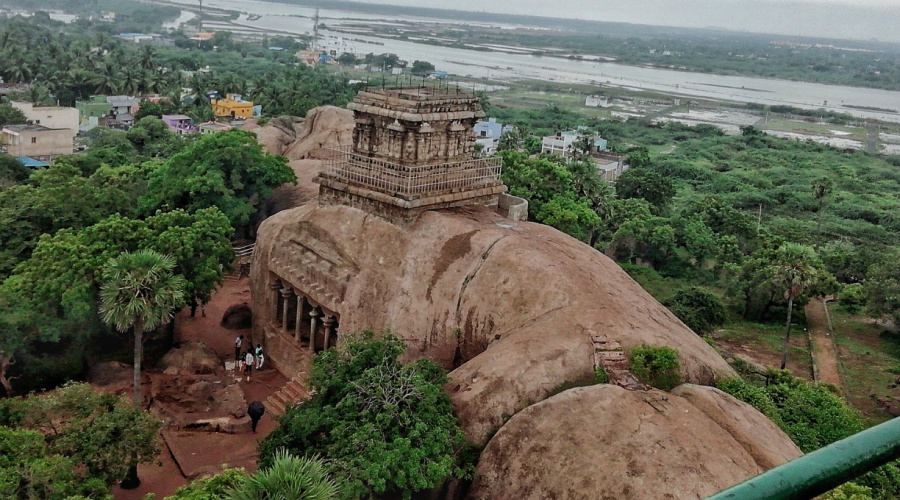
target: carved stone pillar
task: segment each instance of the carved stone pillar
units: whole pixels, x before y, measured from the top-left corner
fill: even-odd
[[[329,340],[332,328],[335,321],[335,317],[330,315],[323,318],[324,333],[325,335],[324,340],[324,344],[323,349],[329,349]]]
[[[286,287],[281,290],[281,293],[283,298],[282,325],[282,330],[287,332],[288,328],[288,314],[291,295],[293,294],[293,289]]]
[[[317,316],[319,316],[319,313],[316,308],[312,308],[309,314],[311,319],[310,318],[311,325],[310,330],[310,334],[309,349],[311,353],[315,353],[315,337],[317,325]]]
[[[303,312],[304,304],[305,297],[301,294],[295,292],[297,296],[296,322],[295,327],[294,337],[296,342],[299,343],[301,336],[301,321]]]
[[[273,321],[278,321],[278,306],[281,299],[280,292],[281,287],[281,283],[277,279],[269,285],[270,290],[272,290],[274,297],[272,301],[272,312],[271,316]]]

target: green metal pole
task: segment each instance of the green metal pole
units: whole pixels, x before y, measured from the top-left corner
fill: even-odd
[[[762,474],[707,498],[707,500],[737,499],[742,500],[804,500],[813,498],[892,460],[900,458],[900,418],[895,418],[774,468]]]

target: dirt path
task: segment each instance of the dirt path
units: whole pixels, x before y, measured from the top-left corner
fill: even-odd
[[[158,463],[139,465],[140,488],[132,490],[123,490],[115,486],[112,492],[116,500],[142,500],[147,493],[155,493],[157,499],[161,500],[189,481],[183,474],[182,470],[201,472],[217,470],[223,464],[233,467],[243,467],[250,471],[256,471],[256,453],[258,442],[272,431],[278,424],[267,411],[260,422],[257,433],[224,434],[205,432],[195,432],[165,431],[170,445],[163,444]],[[219,324],[225,310],[232,305],[250,301],[249,280],[245,278],[239,281],[227,280],[206,307],[206,317],[201,317],[199,310],[196,317],[190,318],[189,309],[182,310],[175,318],[176,341],[194,340],[206,343],[225,360],[234,359],[233,342],[235,337],[242,333],[248,337],[249,330],[234,331],[223,328]],[[255,372],[250,382],[242,378],[240,382],[246,401],[264,401],[287,382],[286,378],[270,366],[264,366],[261,371]]]
[[[825,308],[826,304],[820,299],[812,299],[805,309],[806,317],[812,341],[812,355],[818,370],[817,381],[832,384],[838,387],[843,387],[839,369],[837,354],[833,340],[829,333],[828,324]]]

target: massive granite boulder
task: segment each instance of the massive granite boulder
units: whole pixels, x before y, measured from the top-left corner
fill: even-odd
[[[566,391],[521,411],[501,428],[482,453],[468,498],[479,500],[522,500],[556,498],[595,500],[689,499],[704,498],[803,453],[774,424],[752,408],[713,388],[683,385],[671,394],[660,391],[629,391],[613,385],[596,385]]]
[[[718,354],[602,253],[548,226],[509,220],[484,207],[425,212],[413,220],[388,221],[366,210],[343,205],[319,204],[314,177],[323,167],[328,148],[349,143],[353,120],[349,113],[333,108],[313,111],[297,128],[293,143],[281,149],[298,175],[298,186],[281,189],[269,206],[273,215],[261,224],[251,270],[253,305],[253,343],[264,342],[268,359],[289,377],[308,370],[311,357],[307,338],[317,317],[337,326],[338,340],[345,332],[387,328],[408,343],[407,358],[430,358],[453,370],[446,386],[468,439],[484,448],[469,498],[696,498],[712,493],[801,454],[787,436],[755,409],[705,385],[736,375]],[[670,393],[653,390],[630,391],[610,384],[560,391],[561,385],[592,378],[600,344],[628,350],[641,345],[676,347],[685,384]],[[327,337],[324,332],[313,340],[318,349]]]
[[[391,223],[367,212],[342,205],[321,206],[315,201],[277,214],[265,221],[260,228],[251,274],[254,305],[254,336],[274,341],[280,322],[271,285],[277,280],[298,290],[339,316],[339,332],[387,328],[408,342],[410,358],[428,357],[453,370],[448,388],[469,439],[481,445],[511,416],[546,397],[561,384],[590,377],[594,371],[592,333],[606,335],[627,350],[641,345],[670,346],[678,348],[683,381],[710,385],[720,377],[736,375],[722,358],[602,253],[550,227],[526,222],[512,222],[483,207],[424,213],[409,224]],[[280,347],[268,350],[276,364],[291,350]]]

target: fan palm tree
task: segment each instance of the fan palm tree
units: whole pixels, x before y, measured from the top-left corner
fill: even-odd
[[[133,327],[134,335],[134,354],[133,393],[135,407],[141,407],[140,377],[142,353],[142,338],[144,332],[151,331],[169,322],[173,317],[174,310],[184,305],[185,282],[183,277],[172,274],[175,264],[173,259],[149,250],[144,250],[133,253],[124,253],[110,260],[103,273],[103,282],[100,295],[100,311],[103,321],[124,333]]]
[[[772,282],[776,289],[784,290],[784,296],[788,303],[788,310],[782,349],[781,369],[785,369],[786,366],[791,328],[791,322],[794,299],[816,285],[822,273],[820,260],[812,248],[798,244],[786,243],[779,248],[775,259],[770,268]]]
[[[258,472],[254,475],[245,479],[243,483],[230,493],[229,500],[264,500],[284,498],[311,500],[329,500],[337,497],[337,486],[329,476],[325,463],[319,457],[305,457],[301,458],[290,455],[283,449],[277,452],[272,467]]]
[[[184,305],[185,282],[183,278],[172,274],[175,263],[173,259],[149,250],[144,250],[134,253],[124,253],[111,259],[104,270],[100,298],[100,311],[103,321],[124,333],[133,327],[134,335],[134,360],[133,379],[134,405],[140,409],[142,405],[140,382],[143,334],[169,322],[175,309]],[[121,483],[122,488],[133,489],[140,485],[137,469],[138,457],[133,455],[128,473]]]

